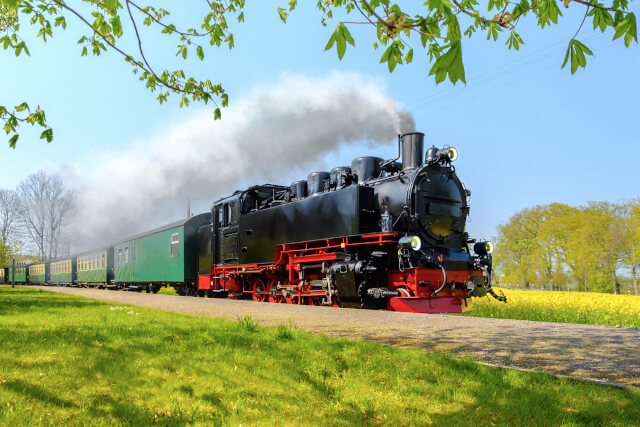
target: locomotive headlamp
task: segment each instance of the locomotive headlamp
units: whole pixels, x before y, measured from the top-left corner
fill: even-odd
[[[447,155],[449,159],[449,161],[453,162],[454,161],[458,158],[458,150],[454,147],[449,147],[447,150]]]
[[[448,147],[446,146],[441,149],[437,149],[434,145],[426,151],[425,160],[428,163],[453,162],[458,158],[458,150],[453,147]]]
[[[474,252],[480,256],[484,256],[492,253],[494,249],[494,245],[491,241],[488,241],[484,242],[478,242],[474,244]]]
[[[399,247],[402,249],[410,249],[416,251],[420,250],[422,243],[422,242],[419,236],[404,236],[399,239]]]

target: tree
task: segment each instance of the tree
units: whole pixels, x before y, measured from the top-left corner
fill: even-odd
[[[19,251],[19,244],[16,239],[18,216],[18,204],[16,195],[14,191],[6,190],[0,190],[0,268],[8,265],[10,261]]]
[[[193,51],[201,61],[205,55],[200,39],[212,46],[234,48],[234,40],[228,24],[231,20],[243,21],[244,0],[206,1],[206,12],[198,24],[181,28],[168,21],[169,11],[148,5],[141,6],[130,0],[84,0],[73,6],[62,0],[0,0],[0,41],[5,49],[11,49],[17,55],[30,52],[21,35],[30,24],[44,42],[53,35],[54,29],[66,29],[66,20],[70,17],[86,25],[87,33],[79,39],[82,55],[98,55],[109,49],[119,53],[150,91],[158,91],[157,100],[163,104],[171,93],[178,95],[181,107],[194,101],[215,103],[214,118],[221,118],[220,107],[228,106],[228,96],[222,85],[186,76],[182,69],[157,71],[145,55],[139,29],[143,25],[154,27],[161,32],[175,37],[178,55],[186,60]],[[323,0],[317,2],[323,26],[338,13],[359,15],[360,21],[339,21],[324,50],[335,48],[340,59],[345,55],[347,44],[356,45],[348,27],[354,24],[365,24],[375,28],[376,40],[374,47],[385,46],[379,62],[387,63],[390,73],[399,65],[412,62],[414,50],[407,41],[413,36],[420,38],[421,48],[432,64],[429,74],[438,84],[447,78],[453,83],[466,81],[462,55],[463,35],[470,37],[477,32],[485,32],[488,39],[498,40],[500,33],[506,33],[507,49],[518,49],[524,42],[516,30],[519,23],[528,18],[535,18],[541,29],[557,23],[562,14],[557,0],[488,0],[486,17],[484,10],[485,5],[473,0],[429,0],[411,11],[387,0]],[[589,17],[594,30],[606,31],[609,27],[615,30],[614,39],[623,39],[626,47],[637,38],[636,17],[629,9],[629,0],[611,0],[611,4],[603,5],[597,0],[563,0],[564,6],[585,8],[584,19],[569,42],[562,67],[569,63],[572,74],[586,65],[586,56],[592,55],[591,50],[576,38]],[[12,147],[16,146],[20,122],[42,127],[41,139],[52,141],[53,131],[47,124],[44,111],[38,107],[33,110],[24,102],[14,107],[0,105],[0,116]],[[279,7],[277,11],[284,23],[297,5],[297,0],[289,0],[287,9]],[[123,46],[137,44],[137,52],[127,51]],[[125,37],[125,29],[132,37]]]
[[[14,191],[6,190],[0,190],[0,243],[7,245],[13,237],[15,237],[18,215],[18,200]]]
[[[640,263],[640,200],[636,199],[622,205],[621,210],[622,243],[623,247],[622,252],[622,262],[630,269],[631,273],[632,283],[635,295],[640,295],[640,290],[638,284],[638,267]]]
[[[505,281],[520,281],[526,284],[537,279],[551,288],[567,283],[569,272],[583,290],[620,293],[620,270],[622,266],[628,267],[632,274],[634,292],[638,293],[637,269],[640,262],[640,200],[619,204],[604,202],[590,202],[585,206],[574,208],[565,204],[555,203],[521,210],[515,214],[504,224],[500,226],[494,259]]]
[[[29,176],[17,186],[20,220],[26,235],[36,248],[40,257],[45,260],[58,257],[60,246],[60,238],[72,209],[75,196],[71,190],[67,190],[59,177],[47,175],[43,170]]]
[[[526,287],[535,279],[535,272],[533,267],[535,248],[535,240],[539,231],[541,214],[543,210],[543,206],[536,206],[532,208],[523,209],[515,214],[505,223],[498,226],[498,237],[496,243],[496,251],[494,255],[494,261],[498,270],[505,275],[504,280],[508,282],[517,282]]]
[[[543,280],[543,284],[547,284],[552,291],[555,286],[563,283],[556,283],[557,280],[564,281],[563,267],[565,260],[565,248],[568,237],[568,233],[567,220],[575,213],[575,209],[565,204],[556,203],[543,206],[540,210],[538,218],[538,229],[535,238],[533,254],[534,264],[539,268],[539,274]]]

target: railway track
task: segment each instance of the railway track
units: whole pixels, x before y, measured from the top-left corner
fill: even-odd
[[[40,289],[129,305],[134,305],[207,317],[235,320],[244,316],[250,316],[264,326],[274,326],[291,321],[301,329],[309,332],[353,339],[368,339],[395,346],[420,348],[430,352],[444,352],[462,356],[470,356],[482,363],[516,369],[531,370],[595,381],[636,387],[640,386],[640,329],[499,319],[409,313],[263,303],[244,300],[212,299],[109,291],[96,289],[32,286]]]

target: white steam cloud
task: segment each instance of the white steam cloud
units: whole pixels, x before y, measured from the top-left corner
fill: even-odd
[[[246,185],[268,182],[287,185],[282,179],[294,170],[310,172],[323,156],[343,146],[364,140],[372,144],[390,144],[398,133],[413,131],[415,126],[410,114],[399,110],[395,102],[383,93],[378,86],[368,83],[359,75],[339,73],[325,78],[287,77],[273,87],[256,90],[249,96],[225,110],[221,121],[214,121],[210,110],[197,112],[192,118],[169,128],[165,133],[146,140],[133,142],[125,151],[105,154],[101,165],[85,174],[85,184],[78,188],[77,215],[73,222],[74,235],[84,236],[83,241],[91,247],[105,245],[156,226],[186,216],[186,198],[212,201]]]

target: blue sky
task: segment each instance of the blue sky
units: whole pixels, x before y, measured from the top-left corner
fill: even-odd
[[[577,38],[595,51],[586,68],[572,76],[567,69],[560,69],[567,43],[580,24],[584,10],[581,6],[564,9],[560,25],[540,31],[529,20],[518,27],[525,43],[519,52],[507,50],[503,38],[491,43],[481,34],[462,44],[468,84],[435,83],[427,75],[430,66],[419,49],[419,40],[409,41],[416,49],[413,63],[389,73],[385,64],[379,64],[380,51],[373,50],[371,29],[364,26],[351,27],[357,48],[349,48],[343,61],[338,61],[335,51],[323,52],[335,22],[322,28],[319,13],[311,4],[300,6],[284,25],[277,15],[278,2],[257,2],[247,5],[244,24],[232,24],[237,47],[232,50],[209,48],[204,63],[194,59],[184,63],[174,58],[175,46],[167,37],[144,32],[145,49],[156,68],[178,66],[196,76],[222,82],[230,95],[230,104],[248,95],[256,87],[269,87],[291,73],[321,79],[336,71],[356,73],[374,84],[414,115],[418,130],[426,132],[426,144],[457,146],[461,155],[456,164],[459,176],[472,192],[472,206],[469,230],[473,236],[491,238],[497,225],[521,208],[556,201],[577,205],[592,200],[619,200],[640,196],[638,162],[640,158],[640,80],[636,77],[640,68],[640,49],[635,42],[627,49],[619,40],[612,42],[610,33],[601,36],[587,21]],[[3,51],[0,75],[3,83],[0,101],[5,105],[26,101],[44,107],[56,137],[50,145],[38,140],[37,134],[24,129],[16,151],[0,142],[0,188],[12,188],[29,173],[43,167],[56,168],[68,166],[97,151],[125,148],[133,141],[161,134],[169,125],[189,118],[202,107],[179,108],[175,98],[160,106],[116,54],[81,58],[77,40],[85,29],[69,18],[69,27],[46,43],[28,40],[32,56],[16,58],[9,52]],[[356,156],[372,154],[387,158],[396,156],[395,144],[371,149],[364,142],[334,152],[318,162],[318,166],[349,164]],[[283,185],[299,177],[300,171],[282,171]],[[195,202],[196,209],[207,210],[210,200]],[[187,13],[174,17],[177,22],[190,18]],[[638,16],[639,5],[631,5]],[[166,8],[178,12],[171,4]],[[98,155],[92,161],[103,161]]]

